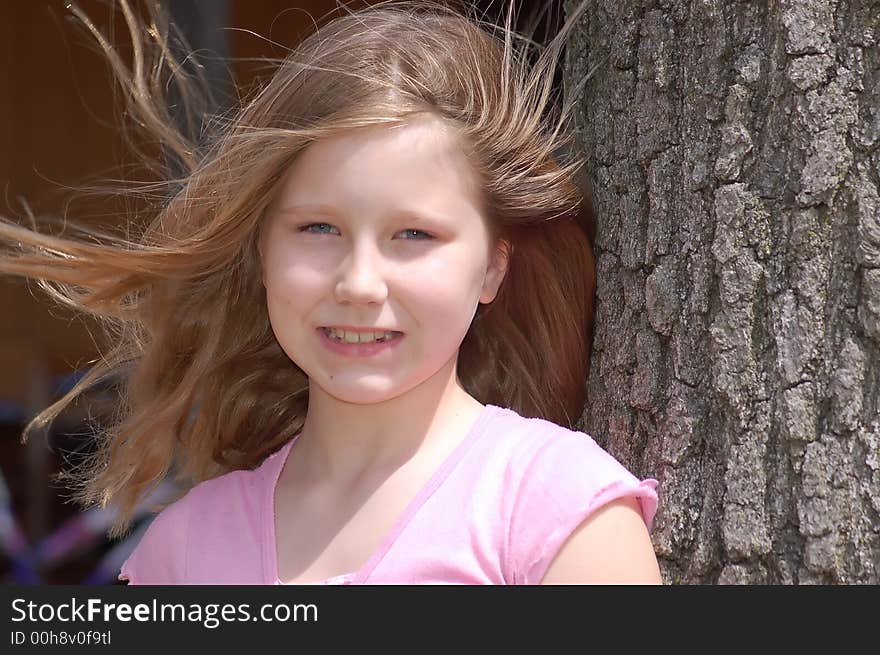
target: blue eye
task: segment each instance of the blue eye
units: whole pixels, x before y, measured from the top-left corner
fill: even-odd
[[[415,229],[406,229],[400,233],[411,235],[424,235],[422,236],[415,236],[414,238],[408,240],[426,240],[434,238],[432,235],[424,231]]]
[[[334,234],[336,229],[335,227],[327,223],[313,223],[298,227],[296,231],[300,232],[314,234]],[[433,235],[421,230],[413,229],[405,229],[397,234],[405,234],[404,240],[429,240],[434,238]]]
[[[298,231],[302,232],[306,232],[314,234],[326,234],[331,233],[324,229],[313,230],[312,228],[324,228],[335,229],[332,225],[325,223],[314,223],[299,227]]]

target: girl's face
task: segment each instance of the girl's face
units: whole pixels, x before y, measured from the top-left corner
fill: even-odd
[[[491,243],[487,221],[481,211],[477,181],[452,133],[438,119],[426,118],[391,128],[382,126],[358,130],[316,142],[299,155],[287,174],[267,216],[259,244],[271,326],[281,347],[321,390],[342,401],[361,404],[381,402],[400,395],[436,375],[450,374],[479,303],[493,301],[506,270],[506,253]],[[386,343],[367,343],[373,336],[360,334],[358,346],[333,341],[367,331],[399,333]]]

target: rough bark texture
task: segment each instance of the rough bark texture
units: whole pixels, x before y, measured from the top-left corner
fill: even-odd
[[[587,152],[598,217],[596,335],[584,428],[637,473],[660,479],[661,505],[652,535],[667,583],[880,583],[880,175],[880,2],[868,0],[797,0],[744,2],[715,0],[593,0],[570,46],[566,68],[568,89],[596,66],[584,92],[577,132]]]

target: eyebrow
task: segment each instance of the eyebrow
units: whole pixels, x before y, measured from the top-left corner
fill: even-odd
[[[336,216],[340,213],[332,207],[324,204],[311,205],[305,204],[307,205],[290,205],[279,209],[278,212],[281,213],[308,214],[312,215],[317,214],[329,216]]]

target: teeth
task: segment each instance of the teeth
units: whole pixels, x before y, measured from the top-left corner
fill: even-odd
[[[376,341],[384,341],[390,339],[394,336],[395,332],[370,332],[360,333],[342,330],[338,330],[333,328],[324,328],[329,336],[335,340],[351,344],[358,343],[368,343]]]

